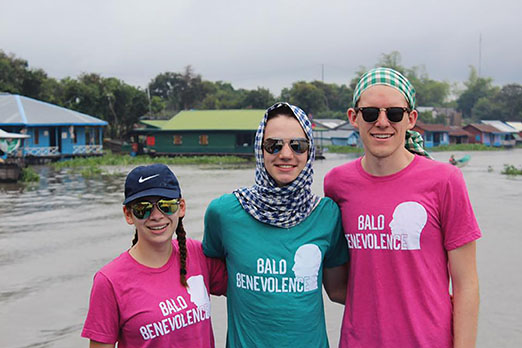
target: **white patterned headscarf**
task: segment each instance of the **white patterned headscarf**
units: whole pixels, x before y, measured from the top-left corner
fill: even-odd
[[[304,111],[291,104],[280,102],[268,108],[257,130],[255,140],[255,151],[256,161],[255,184],[251,187],[238,189],[233,192],[246,212],[260,222],[283,228],[289,228],[299,224],[309,216],[319,201],[319,197],[312,193],[311,188],[313,180],[313,169],[312,164],[315,158],[315,149],[311,123]],[[303,129],[310,143],[308,160],[305,166],[296,179],[286,186],[278,187],[276,182],[269,174],[264,165],[263,150],[262,146],[265,129],[269,112],[287,105],[291,110]]]

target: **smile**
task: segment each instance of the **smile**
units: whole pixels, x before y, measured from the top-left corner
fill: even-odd
[[[372,134],[372,138],[373,137],[380,139],[387,139],[393,136],[393,134]]]
[[[154,230],[160,230],[165,228],[169,225],[167,224],[160,226],[148,227],[149,229]]]

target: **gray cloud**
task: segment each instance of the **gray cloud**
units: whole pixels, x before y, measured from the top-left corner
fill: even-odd
[[[206,79],[229,81],[237,88],[266,87],[277,93],[295,81],[321,79],[321,67],[323,63],[325,82],[348,83],[360,66],[373,66],[382,54],[395,50],[401,52],[405,67],[423,65],[430,77],[451,82],[463,81],[468,77],[469,65],[478,65],[479,35],[482,34],[482,75],[493,77],[495,84],[522,83],[522,38],[519,21],[522,5],[518,0],[479,1],[475,0],[414,0],[316,1],[312,0],[290,1],[179,1],[167,0],[146,2],[125,0],[64,1],[16,1],[0,0],[0,49],[28,60],[31,67],[42,68],[52,77],[76,76],[83,72],[94,72],[119,78],[131,84],[144,86],[157,74],[166,71],[180,71],[189,64]]]

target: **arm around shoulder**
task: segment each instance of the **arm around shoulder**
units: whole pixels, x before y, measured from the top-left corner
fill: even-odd
[[[344,264],[336,267],[328,268],[324,268],[323,275],[323,285],[328,296],[331,301],[341,304],[345,304],[346,295],[348,278],[348,262]]]

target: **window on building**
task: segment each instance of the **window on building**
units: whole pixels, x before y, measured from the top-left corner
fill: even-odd
[[[174,135],[173,137],[173,141],[174,145],[181,145],[182,143],[182,136],[180,135]]]
[[[202,145],[208,145],[209,141],[208,143],[208,135],[200,135],[199,138],[199,144]]]
[[[39,130],[40,129],[36,128],[34,130],[34,144],[37,145],[39,144]]]
[[[146,145],[149,146],[155,146],[155,136],[147,136],[146,141]]]
[[[254,141],[254,135],[252,134],[237,134],[236,137],[236,146],[241,147],[247,147],[253,145]]]

